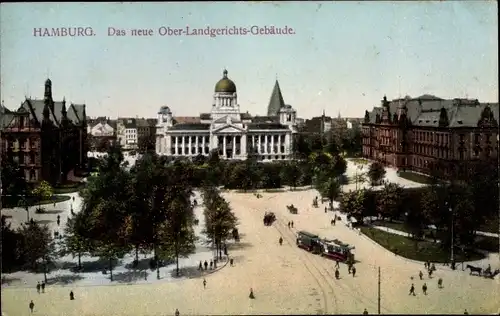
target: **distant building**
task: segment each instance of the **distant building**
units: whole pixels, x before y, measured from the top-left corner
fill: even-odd
[[[364,121],[362,125],[363,143],[363,156],[399,168],[412,170],[428,174],[432,165],[444,166],[445,170],[453,164],[464,161],[497,157],[498,153],[498,131],[499,107],[498,103],[481,103],[477,100],[465,99],[459,99],[445,100],[428,94],[417,98],[407,97],[390,101],[384,96],[380,107],[376,107],[370,112],[366,111]]]
[[[26,98],[17,110],[13,111],[8,110],[2,105],[0,110],[1,152],[3,158],[17,162],[24,173],[27,182],[36,183],[44,179],[52,184],[64,182],[71,173],[78,169],[86,168],[87,158],[87,134],[86,105],[66,104],[65,98],[61,101],[54,101],[52,97],[52,81],[48,78],[45,83],[44,99],[36,99]]]
[[[102,150],[111,145],[115,143],[117,139],[116,130],[116,121],[106,117],[99,117],[95,118],[91,118],[87,119],[87,130],[89,145],[91,151],[97,151]]]
[[[253,117],[247,112],[243,114],[237,101],[236,84],[228,78],[228,72],[224,70],[222,78],[216,84],[210,113],[202,113],[198,118],[189,118],[190,122],[183,121],[179,117],[175,118],[169,107],[161,107],[158,113],[157,127],[156,150],[157,154],[178,157],[182,156],[193,157],[199,155],[208,155],[210,151],[216,149],[222,159],[246,159],[250,153],[261,161],[289,159],[292,153],[292,136],[296,131],[296,111],[289,105],[285,103],[277,80],[273,89],[268,107],[268,116],[258,117]]]

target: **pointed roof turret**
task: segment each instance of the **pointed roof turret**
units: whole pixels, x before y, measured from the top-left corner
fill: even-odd
[[[278,80],[276,80],[272,93],[269,103],[268,108],[267,115],[270,116],[276,116],[281,108],[285,106],[284,100],[279,86]]]

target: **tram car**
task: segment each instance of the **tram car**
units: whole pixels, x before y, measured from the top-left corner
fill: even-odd
[[[354,256],[353,251],[356,247],[343,243],[336,239],[333,240],[323,239],[319,241],[321,249],[321,256],[325,257],[341,262],[354,261]]]
[[[308,251],[316,254],[320,254],[322,250],[321,247],[320,243],[320,239],[318,235],[313,234],[306,231],[298,231],[297,236],[296,243],[298,247],[304,249]]]

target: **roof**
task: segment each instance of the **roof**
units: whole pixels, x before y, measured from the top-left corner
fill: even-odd
[[[288,130],[288,127],[283,125],[279,123],[252,123],[248,124],[248,129],[251,130],[267,130],[274,129],[272,130],[279,129]]]
[[[78,125],[83,124],[86,119],[85,110],[85,105],[70,104],[69,107],[64,100],[62,101],[53,101],[53,110],[49,108],[49,118],[55,125],[59,125],[62,119],[62,115],[63,103],[66,107],[67,117],[73,124]],[[40,124],[43,120],[43,112],[45,105],[45,101],[38,99],[27,99],[22,103],[21,108],[30,112],[30,117],[34,119]]]
[[[278,123],[279,121],[279,117],[277,116],[256,116],[251,118],[252,119],[252,123]]]
[[[391,117],[396,113],[399,106],[406,106],[407,110],[407,116],[412,124],[416,126],[435,127],[439,127],[439,120],[441,109],[445,109],[448,117],[449,127],[476,127],[479,120],[484,109],[489,106],[493,113],[494,118],[498,123],[499,117],[499,108],[498,103],[481,103],[477,100],[469,99],[443,99],[430,95],[425,95],[415,98],[407,97],[403,99],[397,99],[389,102],[389,109]],[[369,114],[369,123],[375,123],[376,114],[382,115],[383,107],[374,107]]]
[[[209,130],[210,128],[210,124],[192,123],[183,123],[179,124],[176,124],[174,125],[169,129],[170,131],[175,130]]]
[[[274,116],[278,115],[279,111],[282,107],[285,107],[285,103],[282,95],[278,81],[276,79],[275,83],[270,99],[268,106],[267,113],[268,116]]]
[[[211,114],[209,113],[203,113],[201,114],[200,115],[200,120],[210,120],[211,118]]]
[[[135,118],[123,118],[123,124],[126,130],[127,129],[132,129],[137,128],[137,122]]]
[[[2,104],[0,106],[0,129],[9,125],[12,120],[14,116],[13,112],[8,109]]]
[[[223,78],[217,82],[214,89],[216,93],[220,92],[225,93],[235,93],[236,91],[236,86],[234,82],[227,77],[227,73],[228,74],[227,70],[223,70]]]
[[[178,116],[173,118],[175,124],[189,124],[200,123],[200,117],[188,116]]]

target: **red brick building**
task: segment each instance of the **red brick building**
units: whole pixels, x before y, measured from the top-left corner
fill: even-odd
[[[11,160],[18,163],[28,182],[36,183],[44,179],[52,184],[64,182],[70,173],[78,169],[85,168],[87,161],[87,127],[85,109],[85,105],[67,104],[65,100],[55,102],[52,97],[52,83],[48,78],[45,83],[44,99],[26,99],[17,110],[11,111],[2,106],[0,110],[0,127],[1,131],[0,144],[0,153],[3,159]]]
[[[444,100],[431,95],[424,95],[417,98],[407,97],[390,101],[384,97],[380,107],[376,107],[370,112],[366,111],[364,121],[362,125],[363,143],[363,156],[398,168],[425,173],[429,173],[431,165],[448,166],[452,163],[478,159],[494,158],[498,156],[499,114],[499,103],[481,103],[477,100],[465,99]]]

